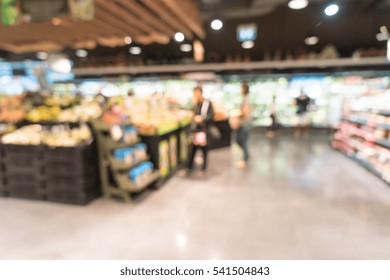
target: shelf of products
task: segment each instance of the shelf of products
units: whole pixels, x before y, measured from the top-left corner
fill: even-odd
[[[370,96],[366,96],[353,100],[348,104],[346,104],[347,109],[344,111],[346,115],[343,117],[343,121],[339,124],[338,129],[334,136],[332,144],[334,148],[338,149],[349,157],[380,177],[386,182],[390,184],[390,118],[386,113],[390,103],[381,103],[389,99],[390,94],[387,90],[380,93],[376,93]],[[366,106],[373,106],[373,108],[369,108]]]
[[[95,129],[98,144],[100,171],[100,177],[102,186],[103,194],[107,198],[120,196],[124,201],[128,202],[133,199],[132,193],[139,193],[157,181],[159,177],[153,163],[149,161],[149,157],[147,154],[147,146],[139,141],[138,129],[130,124],[126,121],[122,123],[106,123],[100,120],[96,120],[91,123]]]

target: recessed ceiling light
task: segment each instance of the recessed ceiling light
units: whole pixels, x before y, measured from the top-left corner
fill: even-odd
[[[48,53],[46,52],[37,52],[36,56],[37,56],[38,59],[45,60],[48,58]]]
[[[177,32],[175,35],[175,40],[178,42],[183,42],[185,38],[184,34],[180,32]]]
[[[84,58],[88,56],[88,54],[87,50],[83,49],[77,49],[75,52],[76,56],[82,58]]]
[[[316,36],[309,36],[305,38],[305,44],[308,45],[315,45],[319,42],[319,38]]]
[[[246,49],[250,49],[254,47],[254,45],[255,45],[253,41],[246,41],[241,44],[242,46],[242,48]]]
[[[124,42],[129,45],[132,43],[132,38],[130,36],[126,36],[124,39]]]
[[[305,8],[308,6],[308,0],[291,0],[288,4],[289,8],[297,10]]]
[[[211,23],[211,25],[212,29],[216,30],[220,30],[223,26],[223,22],[222,21],[218,19],[214,19]]]
[[[192,45],[190,44],[183,44],[180,46],[180,50],[183,52],[191,52],[192,50]]]
[[[339,11],[339,6],[336,4],[331,4],[327,6],[324,11],[327,16],[331,16],[336,15]]]
[[[134,46],[132,47],[130,47],[129,50],[130,54],[134,55],[138,55],[141,54],[142,51],[140,47]]]

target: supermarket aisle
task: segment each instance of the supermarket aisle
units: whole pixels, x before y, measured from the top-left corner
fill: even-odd
[[[277,141],[270,141],[257,134],[252,139],[252,163],[247,171],[233,169],[231,150],[227,149],[211,153],[210,176],[206,179],[189,179],[175,178],[162,188],[137,205],[126,205],[108,200],[99,200],[86,207],[76,207],[45,203],[6,199],[0,199],[0,258],[25,259],[139,259],[183,259],[187,258],[206,259],[313,259],[329,259],[360,258],[367,259],[390,258],[390,188],[377,178],[339,153],[331,150],[325,137],[318,137],[302,142],[287,138]]]

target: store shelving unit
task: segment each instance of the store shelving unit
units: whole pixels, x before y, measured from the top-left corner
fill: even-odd
[[[133,200],[133,194],[138,194],[154,183],[159,179],[159,175],[157,171],[154,171],[150,177],[141,184],[137,184],[131,181],[129,177],[129,171],[148,159],[147,157],[140,160],[130,165],[121,162],[115,159],[112,155],[113,150],[133,146],[139,142],[139,140],[135,141],[132,143],[123,143],[114,141],[109,134],[110,126],[99,120],[91,122],[95,132],[98,145],[99,160],[100,176],[103,194],[105,198],[118,197],[122,198],[125,202],[129,202]]]
[[[390,185],[390,110],[384,109],[363,109],[361,110],[353,110],[345,115],[337,130],[333,140],[332,146],[374,174],[381,178]]]

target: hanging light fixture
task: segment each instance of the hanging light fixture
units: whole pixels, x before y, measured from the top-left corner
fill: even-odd
[[[312,46],[318,44],[319,40],[318,36],[314,35],[315,34],[311,34],[307,36],[304,41],[306,45]]]
[[[325,14],[330,17],[331,16],[332,16],[336,15],[339,11],[340,8],[338,7],[340,6],[335,3],[329,3],[326,7],[324,11]]]
[[[129,48],[129,53],[133,55],[137,55],[141,54],[142,50],[141,48],[137,46],[134,46]]]
[[[222,29],[223,25],[223,22],[219,19],[214,19],[211,23],[211,28],[215,30],[219,30]]]
[[[296,10],[303,9],[307,7],[308,5],[308,0],[290,0],[288,4],[289,8]]]

